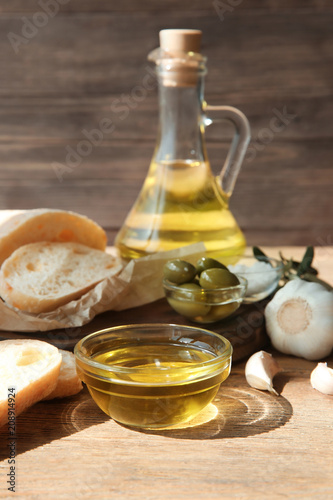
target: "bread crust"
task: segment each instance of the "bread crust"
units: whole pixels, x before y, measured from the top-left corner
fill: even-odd
[[[49,400],[56,398],[61,398],[71,396],[76,394],[81,391],[83,387],[82,383],[77,374],[76,370],[75,357],[73,353],[65,350],[59,349],[62,357],[62,360],[60,368],[60,372],[57,380],[57,384],[54,390],[44,399]]]
[[[27,408],[48,396],[56,387],[62,359],[61,354],[56,347],[46,342],[32,339],[19,339],[17,340],[6,340],[0,341],[0,427],[9,422],[9,414],[15,418]],[[10,396],[13,399],[12,406],[8,406],[8,400]]]
[[[70,211],[46,209],[44,208],[25,211],[10,218],[0,226],[0,265],[19,247],[29,243],[44,241],[53,242],[75,242],[83,244],[89,247],[101,250],[105,250],[107,242],[106,232],[99,225],[87,217]]]

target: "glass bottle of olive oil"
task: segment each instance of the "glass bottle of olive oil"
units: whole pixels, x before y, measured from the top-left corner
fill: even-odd
[[[206,106],[203,97],[203,80],[206,73],[205,58],[199,53],[200,49],[201,32],[197,30],[161,30],[160,35],[161,47],[153,51],[148,57],[156,63],[156,69],[159,85],[159,97],[160,119],[157,143],[148,173],[140,193],[123,226],[116,237],[115,244],[124,258],[135,258],[161,251],[169,250],[196,242],[204,242],[208,254],[225,258],[241,254],[246,246],[245,239],[232,214],[229,209],[229,200],[250,139],[250,133],[247,118],[238,110],[228,106]],[[205,127],[214,121],[215,118],[229,120],[234,124],[236,131],[230,150],[220,175],[214,175],[210,166],[204,140]]]

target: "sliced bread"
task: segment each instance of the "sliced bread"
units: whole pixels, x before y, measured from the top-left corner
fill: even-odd
[[[15,418],[28,407],[43,399],[55,389],[60,371],[61,359],[61,354],[57,348],[44,341],[25,339],[19,340],[5,340],[0,342],[0,427],[7,423],[11,429],[15,423]]]
[[[37,313],[52,311],[56,308],[80,297],[108,276],[116,274],[121,268],[118,259],[105,252],[76,243],[56,243],[40,242],[24,245],[17,249],[3,264],[0,271],[0,295],[5,302],[21,310],[31,313]]]
[[[75,361],[75,357],[73,353],[65,350],[59,349],[62,357],[62,362],[60,367],[60,371],[56,386],[54,390],[44,399],[49,400],[56,398],[61,398],[74,395],[81,391],[83,387],[82,383],[77,374],[76,369]]]
[[[26,244],[43,241],[54,242],[75,242],[83,244],[89,247],[101,250],[105,250],[107,241],[106,233],[97,223],[86,217],[70,211],[45,209],[32,210],[24,211],[10,218],[0,226],[0,265],[6,259],[18,248]]]

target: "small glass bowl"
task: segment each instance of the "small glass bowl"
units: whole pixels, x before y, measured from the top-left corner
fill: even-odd
[[[190,421],[213,400],[221,384],[230,374],[232,355],[232,347],[229,341],[218,334],[199,328],[168,324],[143,324],[113,327],[89,335],[79,341],[75,347],[76,367],[79,377],[87,386],[91,395],[99,407],[114,420],[128,426],[154,429],[172,427]]]
[[[178,313],[194,322],[204,324],[213,323],[228,317],[236,311],[240,306],[247,289],[247,281],[243,276],[238,276],[240,284],[235,286],[213,289],[188,290],[165,279],[163,281],[164,292],[169,305]]]
[[[264,257],[259,261],[253,256],[240,256],[237,264],[228,266],[228,269],[239,277],[244,277],[247,281],[247,289],[244,298],[244,304],[252,303],[262,300],[275,291],[278,286],[279,282],[283,275],[283,271],[284,263],[274,258]],[[256,269],[252,267],[255,265]]]

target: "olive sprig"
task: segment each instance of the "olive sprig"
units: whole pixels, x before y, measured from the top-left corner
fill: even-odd
[[[281,250],[279,253],[280,259],[283,264],[283,277],[284,283],[296,278],[300,278],[306,281],[319,283],[329,291],[333,290],[333,287],[328,283],[318,277],[318,272],[312,265],[314,257],[314,247],[309,245],[306,249],[301,262],[297,261],[292,258],[287,259],[283,256]],[[260,261],[267,261],[269,258],[259,247],[253,246],[253,254],[256,259]]]

